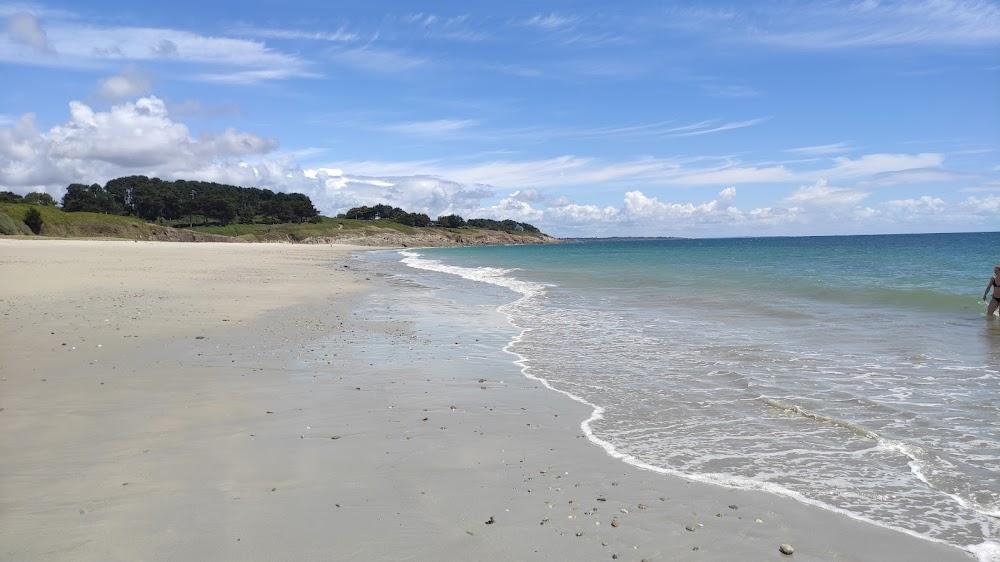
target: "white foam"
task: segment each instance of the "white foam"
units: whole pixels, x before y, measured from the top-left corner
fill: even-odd
[[[977,545],[970,546],[968,550],[976,557],[979,562],[1000,562],[1000,543],[991,541],[987,541]]]
[[[532,296],[544,290],[547,285],[523,281],[506,275],[517,269],[508,269],[487,267],[469,268],[448,265],[436,260],[427,259],[420,254],[412,251],[403,251],[399,253],[405,257],[400,262],[416,269],[421,269],[454,275],[474,281],[491,284],[507,288],[524,296]]]
[[[527,282],[508,276],[514,269],[492,268],[488,267],[468,268],[448,265],[436,260],[428,259],[413,251],[400,251],[404,258],[401,262],[414,268],[455,275],[467,279],[508,288],[522,296],[516,301],[499,307],[499,311],[505,314],[512,325],[521,330],[502,350],[516,357],[514,363],[520,367],[523,376],[540,383],[546,388],[591,408],[591,415],[579,425],[588,440],[602,448],[609,456],[641,469],[694,481],[736,489],[762,491],[785,497],[870,524],[906,534],[916,538],[965,550],[975,555],[980,562],[1000,562],[1000,543],[987,541],[977,545],[964,547],[911,530],[871,519],[852,511],[834,506],[806,496],[799,492],[774,483],[730,475],[702,473],[687,473],[674,469],[653,465],[618,450],[609,442],[595,435],[592,429],[594,423],[604,418],[604,408],[570,392],[553,387],[547,379],[532,374],[528,358],[512,350],[531,329],[518,326],[509,312],[514,307],[544,292],[549,285]],[[880,447],[896,450],[905,454],[914,461],[910,463],[911,471],[926,484],[930,486],[913,451],[904,443],[886,439],[866,429],[859,432],[877,441]],[[822,417],[795,406],[796,413],[818,418]],[[863,428],[850,427],[856,431]],[[882,367],[869,365],[877,369]],[[954,498],[964,503],[960,498]]]

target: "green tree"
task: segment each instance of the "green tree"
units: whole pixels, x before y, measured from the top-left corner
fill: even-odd
[[[113,197],[98,184],[94,184],[89,187],[81,184],[71,184],[62,199],[63,210],[69,212],[90,212],[110,214],[119,214],[121,209],[117,206]]]
[[[47,193],[37,192],[33,192],[23,196],[23,203],[44,206],[55,206],[56,202],[52,196]]]
[[[43,220],[40,212],[34,207],[30,207],[24,215],[23,221],[34,234],[40,234],[43,223]]]
[[[447,228],[459,228],[465,225],[465,220],[460,216],[452,214],[453,215],[439,216],[437,222],[440,227]]]

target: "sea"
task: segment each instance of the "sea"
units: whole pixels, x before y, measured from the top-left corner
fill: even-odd
[[[580,428],[595,445],[620,461],[653,471],[734,488],[761,490],[968,551],[982,561],[1000,562],[1000,318],[988,319],[981,296],[1000,257],[1000,233],[984,233],[707,239],[620,239],[571,241],[560,244],[394,250],[366,253],[366,266],[413,287],[447,297],[452,315],[488,306],[509,323],[497,341],[525,376],[592,408]]]

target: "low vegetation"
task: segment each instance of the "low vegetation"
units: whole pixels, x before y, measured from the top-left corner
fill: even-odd
[[[9,192],[0,192],[0,235],[168,240],[294,241],[350,239],[354,241],[367,238],[406,245],[411,241],[416,245],[514,243],[533,243],[552,240],[532,225],[511,220],[466,219],[454,214],[431,219],[428,215],[385,205],[354,208],[334,218],[320,216],[307,196],[202,182],[166,182],[141,176],[132,176],[109,181],[106,186],[74,184],[69,186],[60,206],[47,194],[34,193],[22,196]]]

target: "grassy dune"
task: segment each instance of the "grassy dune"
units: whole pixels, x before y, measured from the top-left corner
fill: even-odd
[[[14,236],[34,236],[23,220],[28,209],[34,207],[41,213],[43,223],[40,236],[67,238],[103,238],[153,240],[235,241],[256,242],[281,241],[301,241],[311,238],[329,239],[385,236],[397,240],[408,237],[423,239],[432,236],[440,236],[461,244],[463,240],[470,243],[485,242],[500,235],[527,242],[537,242],[548,237],[539,233],[499,233],[495,231],[468,228],[454,229],[430,228],[416,228],[388,221],[365,221],[324,217],[321,223],[249,224],[232,224],[225,226],[194,226],[190,228],[172,228],[146,222],[140,219],[123,216],[81,212],[67,213],[58,208],[17,203],[0,203],[0,213],[7,215],[17,232]],[[3,224],[3,217],[0,217],[0,230]]]

